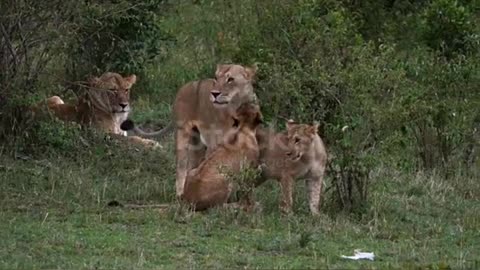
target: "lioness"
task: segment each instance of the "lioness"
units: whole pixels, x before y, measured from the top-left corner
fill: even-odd
[[[182,195],[187,171],[197,166],[205,156],[206,152],[214,149],[222,139],[226,131],[230,129],[233,123],[231,115],[242,104],[257,101],[252,84],[257,67],[244,67],[240,65],[227,64],[229,65],[218,65],[215,74],[215,79],[207,79],[188,83],[180,88],[173,105],[174,123],[176,127],[176,193],[178,198]],[[127,129],[132,128],[139,135],[151,137],[164,135],[168,128],[152,133],[146,133],[132,126],[132,122],[127,125],[121,125]]]
[[[282,211],[287,213],[291,211],[292,205],[292,191],[295,179],[306,177],[307,181],[309,205],[310,210],[313,215],[319,215],[319,206],[324,174],[327,160],[327,154],[323,142],[317,132],[318,124],[314,123],[314,125],[298,124],[289,119],[286,125],[288,131],[277,133],[270,129],[259,129],[257,133],[257,138],[260,148],[260,162],[263,168],[262,173],[262,178],[258,180],[257,184],[261,184],[266,180],[270,178],[276,179],[280,182],[282,194],[280,205]]]
[[[196,210],[204,210],[208,208],[220,205],[226,202],[229,197],[233,187],[232,183],[228,182],[227,175],[233,173],[239,173],[242,169],[255,167],[258,165],[259,153],[258,145],[255,135],[256,128],[261,122],[262,117],[258,106],[251,103],[241,104],[236,113],[233,120],[239,123],[233,127],[225,134],[224,143],[220,144],[216,149],[209,153],[203,162],[196,168],[188,172],[182,197],[187,202]],[[255,179],[252,179],[253,186]]]
[[[58,96],[53,96],[47,99],[46,103],[49,110],[58,118],[64,121],[73,121],[86,126],[92,126],[108,133],[126,136],[126,132],[120,128],[120,124],[127,119],[130,109],[129,101],[130,97],[130,89],[137,79],[136,75],[131,75],[127,77],[122,77],[119,73],[107,72],[99,77],[95,77],[89,80],[89,88],[84,96],[80,97],[75,105],[67,104]],[[155,147],[159,146],[157,142],[133,136],[128,138],[128,140],[150,146]]]

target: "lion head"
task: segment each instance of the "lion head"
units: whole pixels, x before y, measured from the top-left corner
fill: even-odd
[[[258,105],[253,103],[244,103],[238,108],[237,109],[234,116],[233,115],[234,122],[234,126],[244,126],[249,128],[253,130],[260,124],[263,122],[263,118]]]
[[[215,75],[215,87],[210,93],[210,99],[213,103],[215,107],[223,107],[234,104],[241,104],[247,101],[256,101],[256,96],[252,85],[256,71],[256,67],[244,67],[240,65],[226,64],[228,65],[218,65]]]
[[[136,75],[131,75],[123,78],[119,73],[107,72],[99,77],[95,77],[89,80],[89,84],[90,88],[87,93],[90,101],[94,107],[94,108],[110,114],[127,114],[130,110],[129,100],[130,98],[130,89],[137,79]]]
[[[289,120],[286,125],[287,127],[288,142],[288,146],[291,151],[286,154],[294,161],[300,160],[307,152],[312,149],[315,137],[317,136],[317,132],[319,124],[316,122],[312,125],[295,123],[293,120]]]

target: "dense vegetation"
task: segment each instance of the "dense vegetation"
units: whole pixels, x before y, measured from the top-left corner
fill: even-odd
[[[0,246],[0,268],[37,266],[54,267],[174,266],[223,267],[288,267],[311,266],[356,267],[338,260],[339,253],[349,253],[355,248],[376,249],[388,266],[469,267],[479,263],[480,187],[480,2],[475,0],[369,0],[183,1],[154,0],[68,1],[2,0],[0,5],[0,199],[2,212],[0,234],[7,241]],[[273,182],[262,187],[260,200],[265,206],[264,212],[250,216],[219,211],[195,218],[173,208],[162,218],[154,217],[153,212],[110,212],[102,207],[111,199],[142,203],[172,201],[174,177],[172,139],[164,140],[165,150],[154,152],[121,146],[103,134],[52,119],[33,119],[25,108],[53,94],[72,100],[83,91],[80,85],[87,77],[109,71],[138,74],[139,82],[133,87],[133,118],[148,127],[160,127],[169,122],[171,105],[178,87],[190,80],[212,76],[217,63],[236,63],[258,66],[256,88],[265,118],[282,129],[285,119],[292,118],[302,122],[318,121],[331,157],[323,206],[324,215],[315,223],[308,218],[301,182],[296,200],[296,217],[280,218],[276,206],[278,189]],[[162,244],[185,255],[178,261],[153,257],[157,252],[155,239],[142,246],[142,234],[128,235],[129,229],[114,227],[123,225],[144,233],[153,240],[161,223],[166,228],[162,235],[177,241]],[[105,246],[94,236],[110,230],[119,230],[129,239],[119,239],[110,232],[104,236]],[[258,242],[236,241],[246,235],[256,235]],[[132,250],[116,246],[118,241],[132,244]],[[255,251],[265,255],[252,259],[248,257]],[[232,252],[241,254],[233,262],[229,261]],[[273,260],[271,254],[281,254],[283,259]],[[196,246],[199,241],[206,245],[205,251]],[[47,251],[37,251],[46,242]],[[66,256],[48,257],[57,252]],[[239,247],[228,249],[223,247],[235,244]],[[118,261],[116,251],[125,257]],[[199,257],[212,255],[212,261]],[[57,230],[53,240],[48,234]],[[43,265],[38,261],[49,257]]]

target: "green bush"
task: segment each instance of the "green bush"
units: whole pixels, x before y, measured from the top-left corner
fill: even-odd
[[[70,44],[69,58],[67,67],[73,79],[83,79],[88,74],[98,74],[109,71],[141,74],[146,65],[156,59],[159,60],[165,45],[169,40],[169,36],[160,28],[161,16],[167,6],[164,0],[151,0],[139,2],[137,1],[124,0],[111,2],[95,1],[85,3],[78,12],[78,17],[74,19],[76,27],[75,41]]]
[[[450,56],[455,53],[463,54],[477,51],[480,37],[475,30],[475,22],[469,8],[458,1],[446,0],[435,0],[427,7],[423,16],[423,37],[427,45],[435,50],[440,51],[446,56]]]

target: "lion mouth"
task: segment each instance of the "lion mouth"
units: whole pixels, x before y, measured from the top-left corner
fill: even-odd
[[[215,91],[215,90],[210,92],[210,100],[214,105],[218,106],[222,106],[228,104],[230,100],[229,99],[226,95],[222,95],[220,91]]]
[[[215,99],[213,102],[214,105],[221,106],[227,105],[229,102],[227,101],[219,101]]]
[[[216,100],[212,103],[217,104],[228,104],[228,101],[220,101]]]
[[[124,109],[120,110],[114,111],[114,113],[121,114],[127,113],[130,111]]]
[[[290,152],[286,154],[288,155],[287,156],[293,161],[297,161],[301,159],[302,155],[301,153],[297,153],[294,157],[293,154],[294,153]]]

